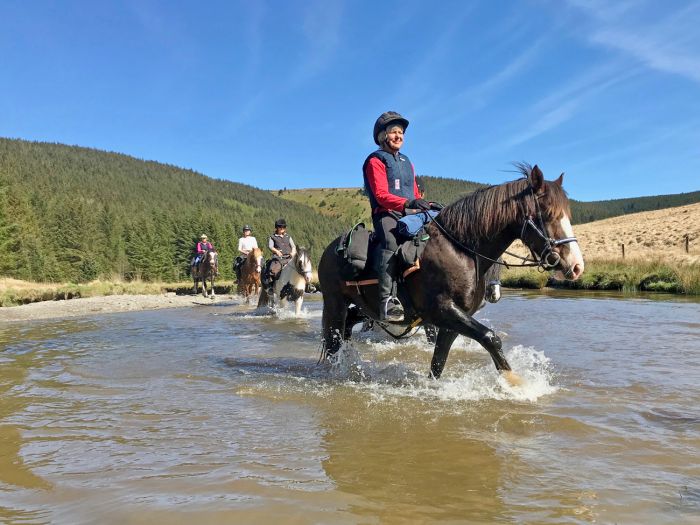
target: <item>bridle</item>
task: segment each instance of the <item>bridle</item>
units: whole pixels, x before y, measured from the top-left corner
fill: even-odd
[[[206,256],[209,261],[210,267],[213,275],[218,275],[218,253],[214,250],[207,250]]]
[[[310,262],[310,259],[306,251],[299,253],[297,251],[297,259],[295,262],[294,266],[297,273],[303,276],[307,282],[310,282],[312,277],[312,270],[304,270],[303,266],[304,262],[303,261],[304,259]]]
[[[520,264],[509,264],[504,261],[488,257],[465,245],[457,239],[438,221],[439,215],[431,220],[437,227],[451,242],[464,251],[474,256],[508,268],[513,267],[536,267],[544,271],[551,270],[561,263],[561,256],[554,249],[562,245],[577,241],[576,237],[568,237],[556,239],[549,235],[543,217],[539,201],[540,195],[535,194],[534,189],[528,178],[528,189],[533,199],[535,205],[536,217],[526,214],[523,208],[523,215],[527,217],[523,224],[519,238],[525,243],[526,232],[530,229],[544,241],[544,247],[538,255],[529,247],[532,259],[515,254],[506,250],[504,253],[522,261]],[[571,273],[571,268],[566,275]]]

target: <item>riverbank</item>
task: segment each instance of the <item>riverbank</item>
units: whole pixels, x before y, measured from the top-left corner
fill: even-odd
[[[542,289],[546,286],[582,290],[609,290],[631,292],[639,291],[672,293],[686,295],[700,295],[700,264],[690,264],[666,262],[658,260],[587,260],[585,272],[578,281],[556,281],[547,273],[540,272],[535,269],[512,268],[504,269],[501,276],[503,286],[511,288]]]
[[[233,295],[218,295],[214,298],[205,298],[201,295],[178,295],[174,292],[167,292],[163,294],[147,295],[109,295],[93,297],[76,298],[69,300],[53,300],[33,303],[7,308],[0,308],[0,322],[15,322],[85,316],[99,314],[172,308],[189,308],[199,306],[209,306],[214,303],[231,302]]]
[[[40,283],[4,278],[0,280],[0,307],[15,306],[38,302],[108,296],[129,295],[133,296],[138,295],[153,296],[169,294],[174,295],[191,295],[192,281],[170,283],[133,281],[107,281],[97,280],[92,282],[80,284],[70,283]],[[230,281],[220,281],[215,284],[216,293],[221,294],[230,293],[233,289],[234,283]]]

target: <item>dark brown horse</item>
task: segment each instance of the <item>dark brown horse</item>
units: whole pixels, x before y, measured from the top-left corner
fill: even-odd
[[[244,296],[247,305],[250,301],[250,296],[254,294],[257,295],[261,288],[261,273],[264,262],[262,249],[255,248],[250,251],[241,267],[237,290],[238,294]]]
[[[486,284],[485,275],[514,240],[519,239],[531,250],[533,264],[555,272],[555,278],[575,280],[583,273],[584,263],[570,224],[569,202],[562,187],[563,174],[555,181],[545,181],[540,168],[518,165],[525,178],[497,186],[481,189],[445,207],[427,229],[430,238],[420,259],[420,270],[409,274],[403,282],[407,325],[433,324],[438,330],[430,371],[434,378],[439,378],[445,366],[452,343],[459,334],[478,341],[490,354],[496,367],[512,383],[518,382],[502,351],[500,339],[494,331],[475,320],[472,316],[481,304]],[[377,319],[378,287],[348,285],[339,272],[341,262],[336,251],[338,238],[326,248],[319,264],[319,277],[324,299],[322,326],[323,349],[328,355],[338,352],[343,340],[351,338],[352,326],[366,317]]]
[[[200,262],[192,268],[192,275],[194,283],[193,288],[193,293],[198,294],[198,281],[202,281],[202,293],[204,297],[208,297],[207,284],[207,280],[209,280],[212,299],[215,295],[214,286],[215,277],[218,275],[218,253],[214,250],[206,250],[203,254]]]

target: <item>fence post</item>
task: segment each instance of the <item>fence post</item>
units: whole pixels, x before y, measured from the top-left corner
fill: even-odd
[[[685,252],[688,253],[689,253],[689,234],[685,234],[684,238],[685,240]]]
[[[622,257],[624,260],[625,256],[625,244],[623,243],[621,243]]]

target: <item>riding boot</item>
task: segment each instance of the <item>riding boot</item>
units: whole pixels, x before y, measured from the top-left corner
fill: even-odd
[[[377,273],[378,271],[379,311],[379,320],[383,320],[397,322],[403,321],[404,313],[403,307],[399,301],[394,295],[393,291],[394,283],[395,261],[394,252],[390,250],[380,250],[378,256]]]

